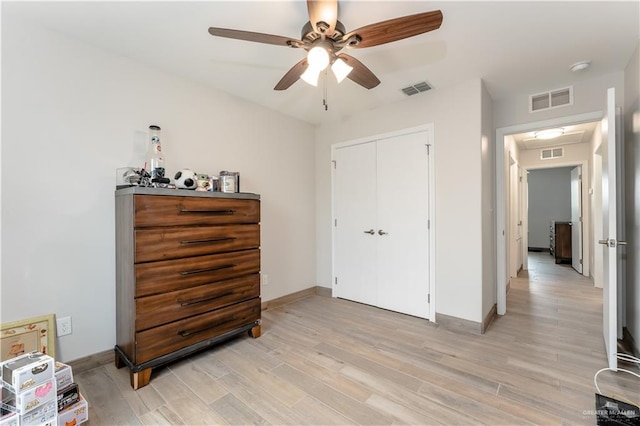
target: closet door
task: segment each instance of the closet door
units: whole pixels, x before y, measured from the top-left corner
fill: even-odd
[[[426,131],[337,148],[334,152],[335,167],[334,174],[334,217],[336,221],[334,237],[334,271],[336,280],[335,296],[429,319],[429,166],[427,146],[428,136]]]
[[[429,318],[429,203],[429,177],[427,144],[428,140],[425,131],[381,140],[377,144],[377,236],[378,274],[378,306],[388,309],[424,318]]]
[[[376,146],[375,142],[337,148],[334,155],[336,167],[334,174],[335,184],[334,188],[335,228],[334,263],[337,280],[336,293],[338,297],[373,305],[377,305],[378,300],[376,270],[377,256],[376,237],[377,239],[376,166]]]

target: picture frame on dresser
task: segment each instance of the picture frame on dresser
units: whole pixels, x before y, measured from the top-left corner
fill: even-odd
[[[0,363],[29,352],[37,351],[55,358],[55,314],[48,314],[42,316],[20,320],[4,324],[0,324]]]

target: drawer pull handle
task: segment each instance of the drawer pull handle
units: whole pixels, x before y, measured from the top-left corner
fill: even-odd
[[[216,299],[225,297],[234,294],[233,290],[223,294],[200,298],[183,301],[179,299],[176,300],[176,303],[180,304],[181,307],[183,307],[201,303]]]
[[[234,214],[235,210],[231,209],[217,210],[196,210],[180,208],[180,213],[197,213],[201,214],[222,215],[227,215]]]
[[[225,269],[232,268],[236,266],[235,264],[227,264],[216,267],[210,268],[197,270],[187,271],[180,272],[181,275],[184,276],[209,272]]]
[[[181,241],[179,245],[201,244],[212,243],[218,242],[231,241],[236,239],[236,237],[223,237],[221,238],[202,239],[198,240],[189,240]]]
[[[239,318],[235,315],[230,318],[223,321],[217,322],[216,323],[209,326],[191,331],[181,330],[176,333],[182,337],[187,337],[219,327],[221,325],[231,322],[235,321]]]

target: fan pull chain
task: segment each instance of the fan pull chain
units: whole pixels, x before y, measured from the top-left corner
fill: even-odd
[[[325,111],[328,111],[327,89],[327,70],[326,67],[323,73],[323,104]]]

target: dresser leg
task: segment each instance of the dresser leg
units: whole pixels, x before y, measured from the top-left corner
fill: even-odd
[[[149,384],[151,376],[152,368],[147,368],[149,369],[142,370],[136,373],[132,372],[130,374],[130,378],[132,389],[136,390]]]
[[[123,361],[118,353],[116,351],[114,362],[117,369],[119,369],[125,366],[126,365]]]
[[[262,326],[258,325],[249,330],[249,335],[254,338],[257,338],[261,336],[261,327]]]

